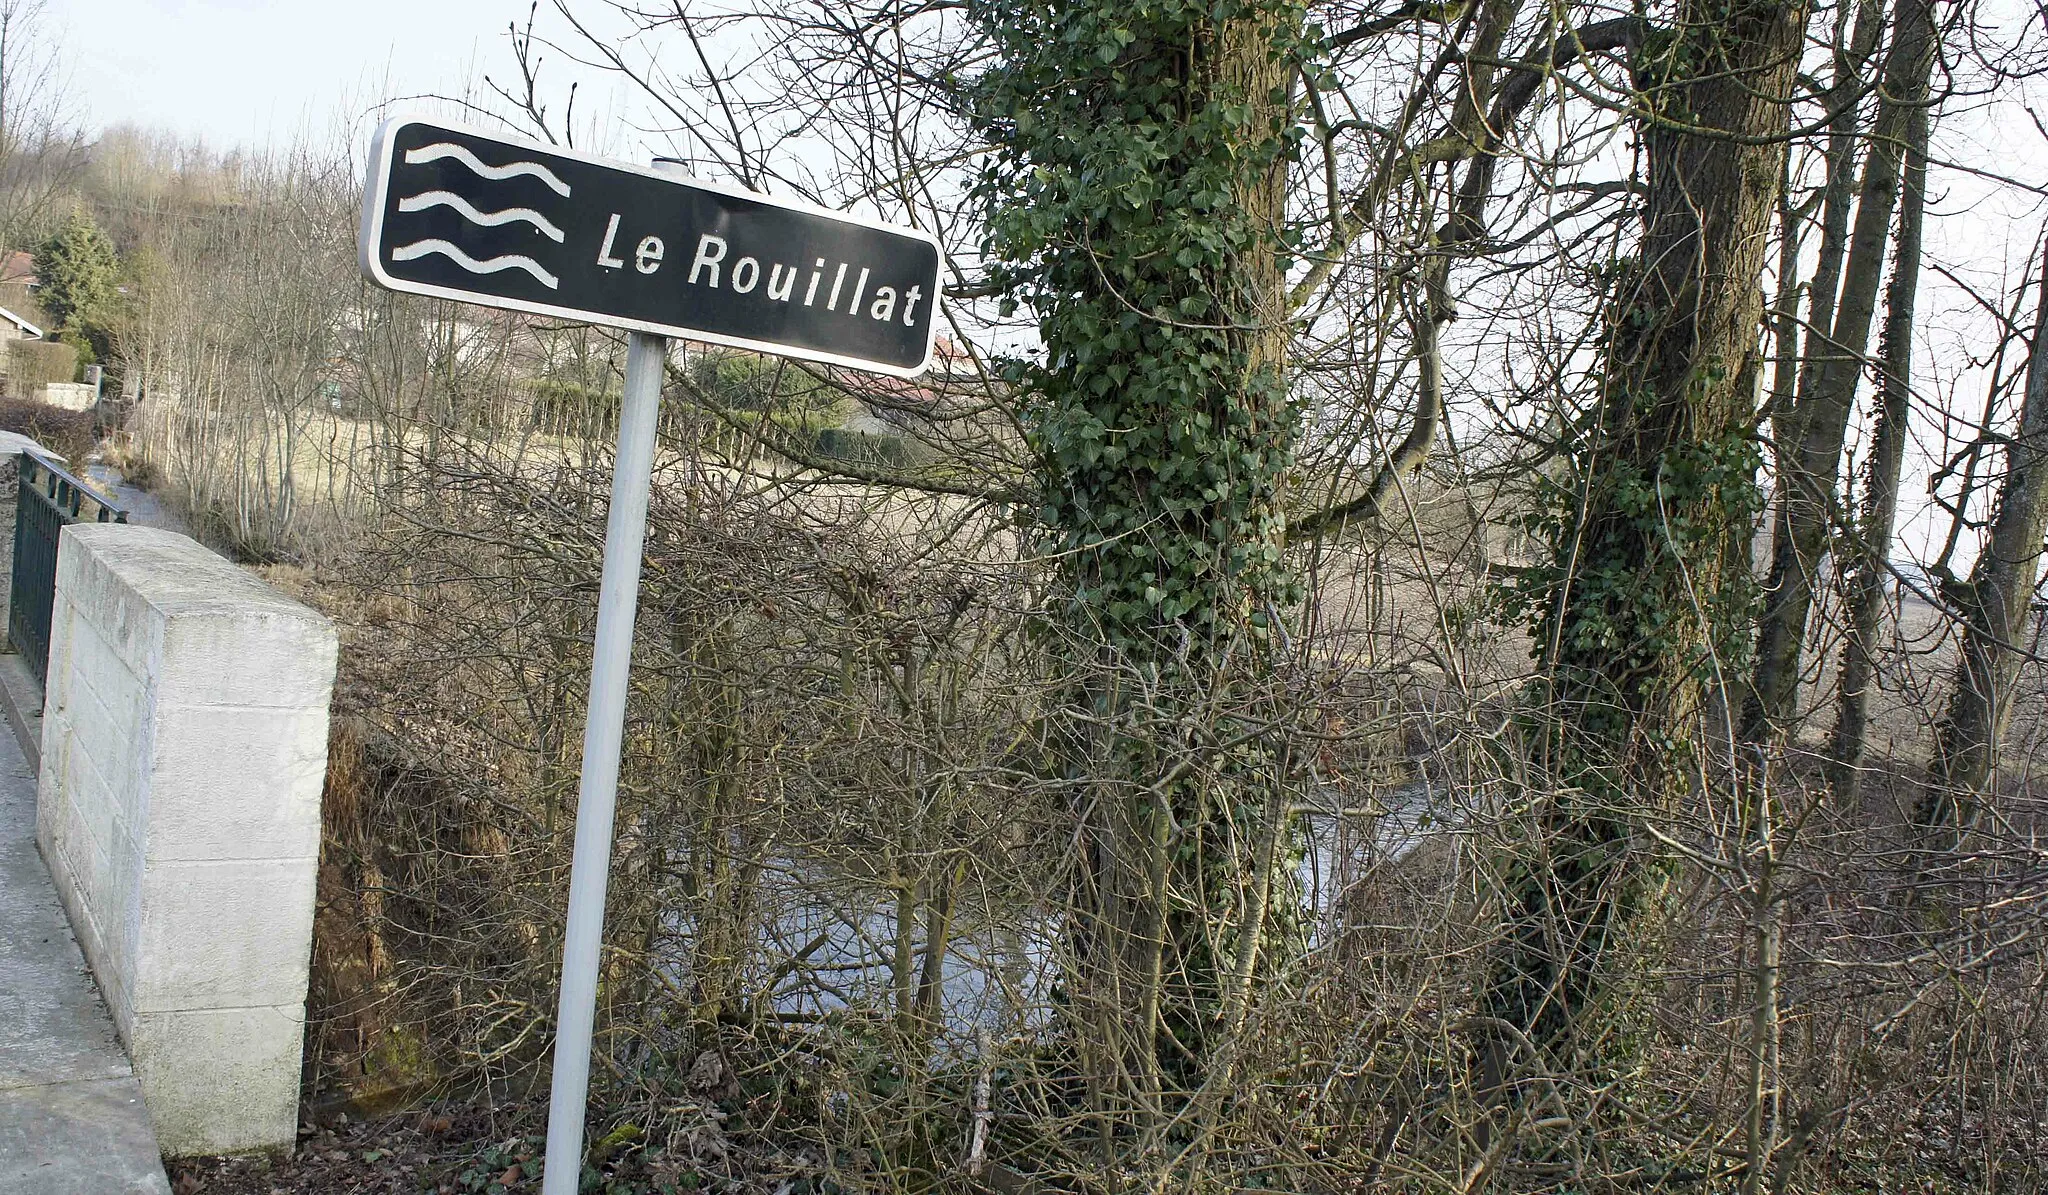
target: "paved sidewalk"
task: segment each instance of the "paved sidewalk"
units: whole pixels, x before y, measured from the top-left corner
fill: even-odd
[[[170,1191],[136,1081],[59,903],[48,872],[34,842],[36,779],[9,728],[0,724],[0,1193],[7,1195],[168,1195]]]

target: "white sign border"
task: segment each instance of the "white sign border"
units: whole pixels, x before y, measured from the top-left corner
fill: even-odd
[[[939,262],[939,290],[944,290],[946,257],[938,239],[928,231],[897,225],[796,200],[790,200],[655,169],[490,131],[465,123],[409,114],[389,117],[378,128],[371,143],[369,167],[358,231],[358,262],[364,277],[390,290],[724,346],[879,373],[908,380],[918,378],[930,368],[939,324],[939,295],[935,294],[922,359],[914,368],[833,353],[621,317],[603,316],[583,310],[477,293],[395,278],[386,272],[376,250],[381,241],[391,170],[390,140],[402,126],[417,123],[658,180],[920,240],[932,245]]]

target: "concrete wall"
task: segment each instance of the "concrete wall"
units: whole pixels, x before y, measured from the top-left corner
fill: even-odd
[[[131,1058],[162,1147],[171,1157],[291,1146],[295,1132],[335,636],[330,622],[180,534],[136,526],[80,524],[63,530],[59,554],[38,795],[38,841]]]
[[[51,382],[36,386],[34,396],[37,401],[66,410],[82,411],[91,409],[98,400],[97,388],[87,383]]]

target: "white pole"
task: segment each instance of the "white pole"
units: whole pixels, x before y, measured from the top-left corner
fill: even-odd
[[[668,341],[662,337],[631,333],[628,348],[620,429],[604,550],[590,691],[587,709],[557,1023],[542,1195],[576,1195],[579,1181],[606,890],[612,850],[616,792],[661,388],[664,378]]]

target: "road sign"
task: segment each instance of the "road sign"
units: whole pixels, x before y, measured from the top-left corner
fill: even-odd
[[[363,272],[390,289],[838,364],[907,377],[923,372],[931,355],[941,266],[938,244],[927,233],[445,123],[399,117],[382,125],[373,146],[358,240]]]
[[[605,539],[566,925],[543,1185],[544,1195],[572,1195],[577,1190],[618,770],[660,398],[670,335],[910,377],[922,372],[931,357],[940,273],[939,246],[928,234],[454,125],[403,118],[382,125],[373,146],[358,238],[362,269],[371,280],[394,290],[630,329],[619,437]]]

